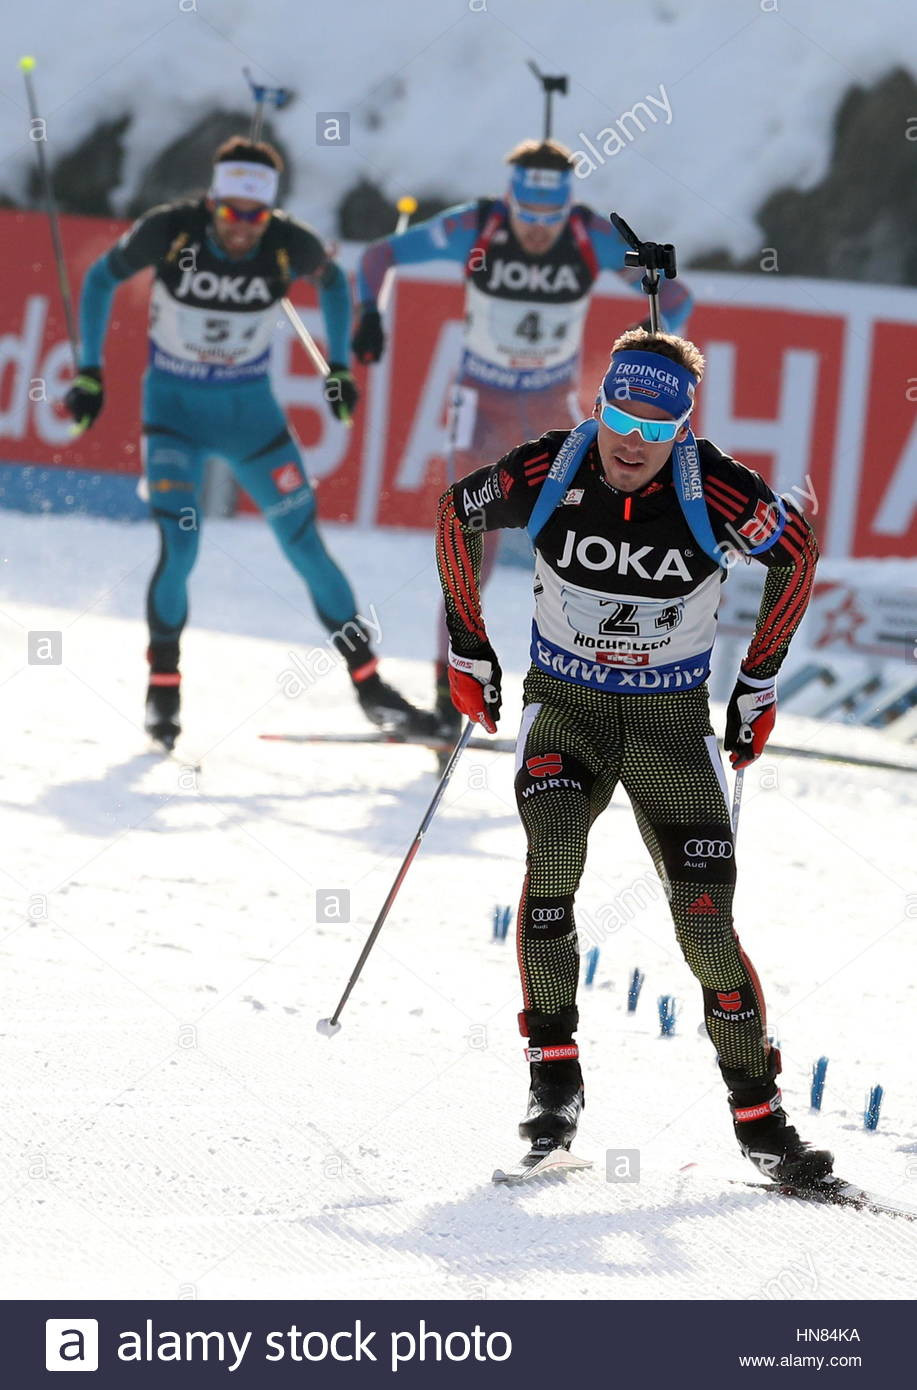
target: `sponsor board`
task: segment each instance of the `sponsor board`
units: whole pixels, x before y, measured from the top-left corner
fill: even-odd
[[[898,583],[881,584],[876,578],[821,578],[821,569],[815,583],[811,600],[799,633],[799,646],[825,658],[866,657],[901,662],[913,660],[917,642],[917,587],[903,587]],[[728,583],[723,586],[718,619],[719,633],[747,639],[754,626],[765,578],[764,567],[759,565],[733,567]]]

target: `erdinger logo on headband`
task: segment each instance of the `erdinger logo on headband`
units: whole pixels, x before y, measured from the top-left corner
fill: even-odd
[[[648,399],[675,417],[680,417],[690,411],[694,403],[696,380],[693,374],[679,363],[657,353],[627,350],[615,353],[601,387],[607,402],[639,398]]]
[[[620,360],[617,369],[619,374],[630,376],[637,375],[643,377],[647,376],[654,380],[658,379],[668,382],[677,383],[677,378],[670,372],[658,367],[642,363],[631,363],[625,360]]]

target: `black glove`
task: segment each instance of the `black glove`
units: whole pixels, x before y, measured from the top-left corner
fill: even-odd
[[[351,341],[351,348],[356,360],[363,364],[377,363],[384,353],[385,337],[380,314],[376,308],[362,310],[360,319]]]
[[[777,706],[775,677],[751,681],[741,671],[727,707],[724,749],[729,753],[732,766],[737,770],[747,767],[759,757],[774,726]]]
[[[473,656],[460,655],[449,648],[449,674],[450,694],[454,707],[469,719],[481,724],[489,732],[494,733],[500,716],[502,672],[494,650],[489,643],[483,643]]]
[[[359,393],[351,373],[346,365],[338,363],[330,363],[328,375],[325,380],[324,393],[332,413],[337,420],[348,422],[351,420],[359,398]]]
[[[102,373],[100,367],[91,366],[80,368],[64,398],[64,407],[82,429],[89,429],[101,411],[104,401],[104,392],[102,382]]]

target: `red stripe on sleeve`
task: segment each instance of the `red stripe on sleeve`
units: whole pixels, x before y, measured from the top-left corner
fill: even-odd
[[[791,513],[779,541],[790,553],[797,561],[809,545],[809,531],[800,517]]]
[[[717,486],[717,480],[709,478],[705,480],[705,494],[711,502],[714,498],[724,505],[732,509],[732,515],[737,517],[748,504],[748,499],[743,498],[737,501],[730,494],[730,490]]]
[[[753,639],[750,649],[756,649],[757,660],[763,659],[766,654],[764,649],[770,641],[775,631],[782,631],[788,614],[794,606],[800,592],[804,587],[804,573],[801,569],[794,572],[793,578],[768,616],[763,626]]]
[[[812,546],[808,544],[795,572],[796,582],[789,586],[767,619],[762,629],[752,640],[744,665],[749,672],[773,655],[792,634],[801,619],[809,600],[814,581],[815,557]]]
[[[451,494],[441,506],[437,536],[437,557],[440,571],[456,606],[460,618],[469,626],[473,616],[467,613],[465,599],[456,582],[454,553],[448,545],[448,537],[455,522],[454,503]]]
[[[459,520],[455,514],[454,500],[450,493],[441,511],[437,540],[441,566],[457,608],[458,614],[470,633],[483,642],[486,638],[473,567]]]
[[[775,654],[783,643],[787,642],[801,619],[807,605],[811,588],[811,581],[801,586],[791,608],[787,611],[779,628],[772,629],[769,643],[762,650],[755,652],[751,663],[746,662],[746,668],[750,671]]]
[[[727,509],[711,497],[708,497],[707,502],[710,507],[731,522],[740,514]]]
[[[744,505],[756,500],[756,497],[751,497],[715,475],[709,474],[704,478],[705,485],[715,485]]]

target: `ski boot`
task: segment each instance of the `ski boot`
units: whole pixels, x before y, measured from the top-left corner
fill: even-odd
[[[788,1123],[776,1077],[780,1070],[780,1053],[771,1046],[766,1077],[751,1080],[742,1072],[721,1067],[726,1084],[730,1087],[729,1101],[736,1137],[743,1153],[765,1177],[777,1183],[783,1183],[804,1188],[815,1186],[832,1173],[833,1153],[815,1148],[801,1140],[795,1128]]]
[[[382,680],[378,673],[378,658],[373,652],[367,631],[359,618],[355,617],[332,635],[332,642],[346,663],[358,702],[369,721],[378,727],[407,738],[422,739],[435,737],[436,720],[432,711],[418,710],[393,687]]]
[[[144,727],[153,740],[169,751],[173,748],[181,729],[179,717],[181,677],[178,668],[179,647],[177,641],[151,644],[147,653],[147,659],[151,667],[146,699]]]
[[[572,1007],[552,1016],[531,1011],[519,1014],[520,1030],[531,1041],[525,1055],[530,1064],[530,1088],[526,1113],[519,1125],[519,1136],[536,1149],[569,1148],[575,1136],[584,1104],[584,1089],[577,1048],[571,1037],[577,1021],[577,1011]]]
[[[377,673],[375,660],[368,672],[365,667],[357,672],[351,671],[351,677],[359,704],[364,713],[373,724],[388,731],[417,739],[435,738],[437,728],[436,716],[432,712],[418,709],[400,694],[395,688],[383,681]]]

